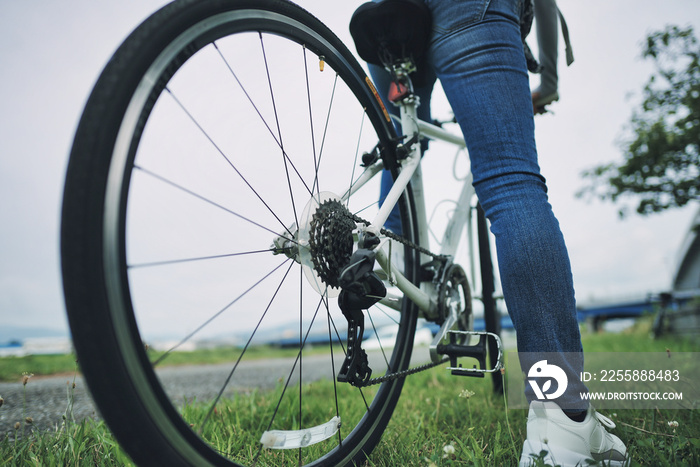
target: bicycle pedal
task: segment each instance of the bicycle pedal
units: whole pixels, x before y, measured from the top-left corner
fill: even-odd
[[[447,369],[454,375],[464,376],[481,377],[488,373],[493,373],[499,371],[503,368],[503,350],[501,341],[499,336],[493,333],[480,331],[472,331],[450,330],[447,334],[451,334],[457,337],[479,336],[479,341],[473,345],[464,345],[451,342],[446,344],[439,344],[437,347],[437,352],[450,358],[450,365]],[[496,364],[494,368],[488,369],[486,363],[487,351],[487,343],[488,337],[492,337],[496,341],[498,352],[498,356]],[[467,357],[476,359],[479,364],[479,368],[475,365],[471,368],[466,368],[456,362],[459,357]]]

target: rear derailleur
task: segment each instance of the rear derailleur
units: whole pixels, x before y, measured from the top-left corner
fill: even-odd
[[[373,272],[376,252],[367,248],[360,248],[353,253],[348,264],[342,271],[339,278],[339,282],[342,289],[338,298],[338,303],[341,310],[348,322],[348,336],[346,357],[337,376],[338,382],[346,382],[358,388],[367,385],[372,373],[365,350],[361,347],[364,331],[364,317],[363,310],[367,309],[386,296],[386,288],[380,278]]]

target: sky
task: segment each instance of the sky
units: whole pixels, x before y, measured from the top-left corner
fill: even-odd
[[[160,0],[63,0],[59,2],[47,0],[20,1],[0,0],[0,119],[0,326],[39,326],[67,330],[61,285],[59,254],[60,207],[65,170],[76,125],[92,86],[113,51],[137,24],[167,2]],[[640,58],[640,44],[647,33],[669,24],[692,25],[700,32],[700,3],[695,0],[588,0],[562,0],[558,3],[569,25],[575,60],[569,69],[560,63],[560,101],[552,106],[552,114],[536,117],[536,134],[542,170],[548,181],[550,197],[568,244],[579,303],[608,299],[620,300],[669,289],[683,239],[698,205],[644,218],[633,214],[620,220],[617,205],[575,198],[575,193],[585,185],[580,172],[598,164],[617,161],[621,159],[620,141],[633,110],[640,101],[640,92],[653,68]],[[323,20],[353,49],[346,24],[360,1],[299,0],[299,4]],[[445,107],[437,97],[432,112],[444,115]],[[535,48],[534,34],[528,41]]]

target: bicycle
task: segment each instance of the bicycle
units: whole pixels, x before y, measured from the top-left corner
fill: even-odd
[[[403,135],[399,136],[371,81],[348,48],[319,20],[287,0],[176,0],[147,19],[120,45],[95,85],[76,132],[65,183],[61,231],[62,269],[67,312],[79,363],[100,412],[124,449],[139,464],[178,465],[296,464],[343,465],[365,460],[378,441],[394,410],[407,375],[449,361],[452,373],[473,376],[493,375],[494,389],[501,390],[500,327],[487,223],[476,203],[467,168],[458,177],[462,187],[455,201],[438,203],[429,220],[421,179],[419,134],[455,148],[455,167],[465,162],[463,139],[431,123],[417,121],[410,92],[401,101]],[[172,385],[155,368],[195,341],[227,341],[232,364],[206,402]],[[418,367],[410,362],[419,318],[441,327]],[[389,341],[380,341],[380,351],[366,352],[361,345],[366,329],[374,334],[388,322],[396,328]],[[379,175],[385,167],[392,172],[395,186],[380,209],[377,205]],[[393,205],[400,206],[402,236],[381,228]],[[266,377],[260,354],[277,356],[283,370],[277,377]],[[393,69],[401,83],[410,91],[409,62],[403,61]],[[474,307],[484,307],[485,332],[473,332]],[[479,367],[464,368],[457,360],[465,356],[479,359]],[[325,362],[324,379],[309,374]],[[387,367],[385,375],[372,379],[372,369]],[[352,412],[350,400],[359,400],[364,410]],[[469,274],[455,260],[466,256]],[[436,243],[434,232],[440,227],[444,233]],[[158,340],[174,340],[164,348]]]

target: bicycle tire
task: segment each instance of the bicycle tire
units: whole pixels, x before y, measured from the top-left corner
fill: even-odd
[[[477,204],[477,229],[479,249],[479,256],[482,292],[482,298],[484,309],[484,313],[485,327],[486,331],[500,336],[501,332],[501,328],[500,313],[497,306],[495,296],[495,280],[493,262],[487,220],[482,207]],[[497,363],[498,357],[498,352],[497,343],[489,338],[488,351],[490,368],[494,368]],[[499,371],[492,373],[492,385],[494,393],[503,394],[503,376]]]
[[[66,309],[80,367],[102,416],[126,452],[140,465],[281,465],[285,463],[334,466],[363,462],[380,439],[401,393],[403,379],[387,381],[373,392],[334,387],[335,414],[346,400],[338,392],[352,393],[366,402],[356,419],[343,420],[339,434],[314,446],[311,454],[305,447],[283,452],[261,449],[258,439],[265,426],[246,429],[240,419],[251,425],[261,410],[251,402],[249,415],[236,406],[229,422],[235,434],[209,433],[198,425],[225,414],[213,404],[205,415],[186,412],[198,401],[188,401],[179,408],[174,394],[154,368],[153,348],[147,345],[156,331],[178,333],[179,345],[204,326],[223,318],[233,303],[245,310],[211,332],[242,330],[253,292],[268,297],[260,303],[260,326],[272,308],[285,311],[292,306],[278,298],[290,283],[299,289],[297,311],[297,359],[285,377],[293,378],[312,328],[304,319],[310,288],[296,262],[278,258],[279,266],[259,272],[272,254],[246,263],[246,269],[227,266],[225,275],[210,264],[272,251],[271,234],[287,228],[286,222],[321,193],[321,175],[347,177],[348,173],[326,161],[355,167],[356,149],[371,139],[383,146],[385,159],[391,166],[394,129],[364,71],[341,41],[321,22],[301,8],[285,0],[177,0],[153,14],[124,41],[102,72],[87,102],[74,139],[65,181],[61,227],[61,256]],[[246,53],[252,49],[228,42],[240,37],[263,45],[261,76],[268,81],[260,95],[271,93],[267,109],[257,108],[237,126],[222,117],[224,111],[241,109],[256,99],[246,90],[237,95],[237,105],[225,105],[228,95],[210,99],[212,69],[201,67],[212,56],[228,80],[233,72],[224,54]],[[297,138],[282,140],[280,99],[306,96],[307,109],[284,116],[292,123],[299,114],[313,115],[318,100],[310,98],[311,71],[305,60],[314,58],[336,77],[323,96],[328,114],[317,113],[325,129],[315,136],[313,120],[308,125],[314,160],[303,166],[293,160]],[[417,315],[416,307],[404,299],[402,309],[394,315],[398,328],[392,350],[381,352],[390,372],[401,371],[409,366]],[[346,96],[362,112],[359,135],[345,130],[326,140],[331,119],[331,103]],[[292,67],[286,63],[272,71],[271,44],[283,51],[287,45],[304,57],[305,84],[298,93],[275,89],[292,83]],[[260,181],[270,184],[272,193],[289,192],[281,220],[269,215],[270,207],[259,202],[262,197],[244,188]],[[409,186],[399,202],[405,238],[415,241],[417,229]],[[340,341],[338,313],[328,298],[312,300],[327,317],[329,343]],[[260,241],[262,250],[211,252],[207,249],[228,235],[237,246]],[[289,430],[306,428],[302,407],[309,399],[299,363],[299,421],[288,415]],[[235,163],[259,169],[246,181],[224,154],[224,143],[242,152]],[[405,248],[405,273],[413,282],[418,282],[417,255]],[[266,142],[259,134],[269,135],[279,166],[264,162]],[[201,177],[205,160],[210,154],[227,159]],[[198,82],[188,108],[177,91]],[[282,189],[272,183],[282,165],[291,175]],[[204,101],[216,109],[199,120],[193,116]],[[287,261],[290,265],[273,294],[266,278],[281,276]],[[210,437],[227,438],[223,445],[245,444],[233,449],[210,444]],[[256,404],[279,393],[279,385],[263,392]],[[270,409],[287,403],[286,385]],[[237,360],[241,362],[258,330],[256,326]],[[225,298],[231,302],[225,308],[212,308],[209,303]],[[237,362],[220,390],[221,396],[239,366]],[[234,175],[237,185],[227,178],[220,192],[219,175]],[[263,235],[242,235],[267,224]],[[190,138],[203,143],[200,149],[190,151]],[[335,153],[320,162],[326,144]],[[201,193],[178,179],[190,177]],[[307,189],[310,200],[291,196]],[[251,218],[241,215],[236,208],[250,208]],[[275,428],[277,408],[266,429]],[[221,310],[199,318],[202,309]],[[269,124],[259,125],[264,115],[272,115]],[[219,224],[213,222],[217,214],[228,216]],[[173,274],[166,268],[193,268]],[[286,322],[271,319],[273,330]],[[157,358],[173,356],[172,347]],[[183,256],[167,255],[177,247]],[[353,212],[360,212],[366,206],[355,204]],[[196,233],[202,242],[189,242]],[[335,89],[346,84],[348,93]],[[214,229],[200,225],[211,221]],[[244,386],[240,391],[258,393]],[[199,273],[207,272],[205,283]]]

